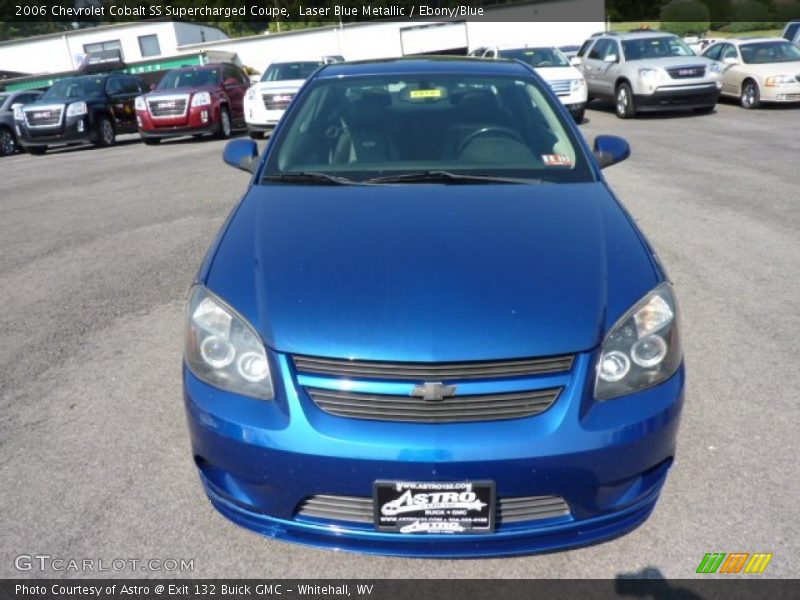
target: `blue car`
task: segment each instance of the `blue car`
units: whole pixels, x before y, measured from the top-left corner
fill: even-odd
[[[499,556],[558,550],[607,540],[639,526],[653,510],[674,458],[685,385],[675,293],[651,247],[606,183],[599,169],[626,159],[630,148],[620,137],[597,136],[592,151],[550,87],[528,66],[518,62],[429,57],[326,65],[314,73],[297,95],[260,157],[252,140],[231,141],[223,160],[252,174],[250,185],[207,253],[188,299],[183,385],[193,452],[205,492],[219,512],[238,524],[273,538],[318,546],[380,554],[437,557]]]

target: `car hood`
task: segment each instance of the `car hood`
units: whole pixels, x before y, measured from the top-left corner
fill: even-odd
[[[299,90],[305,82],[304,78],[299,80],[291,80],[269,81],[256,83],[254,87],[260,92],[273,91],[295,91]]]
[[[547,67],[535,68],[536,73],[541,76],[547,82],[569,79],[582,79],[584,75],[573,66],[565,66],[563,67]]]
[[[219,87],[212,85],[207,86],[191,86],[158,90],[153,90],[143,95],[147,98],[153,98],[166,96],[189,95],[201,92],[215,92]]]
[[[594,348],[609,325],[658,282],[660,275],[645,242],[603,183],[512,185],[254,186],[243,199],[220,242],[206,277],[206,285],[254,325],[267,345],[279,351],[320,356],[405,361],[465,361],[555,355]]]
[[[702,56],[694,55],[692,56],[675,56],[629,61],[631,65],[635,65],[641,68],[656,67],[660,67],[666,69],[682,66],[703,66],[707,67],[715,62],[710,59]]]
[[[778,75],[785,75],[800,76],[800,61],[759,64],[743,64],[739,67],[745,72],[762,77]]]

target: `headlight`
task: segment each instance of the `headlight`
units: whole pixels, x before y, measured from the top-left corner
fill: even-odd
[[[795,78],[791,75],[777,75],[767,77],[765,81],[765,86],[772,87],[780,85],[791,84],[795,82]]]
[[[720,74],[722,70],[721,65],[715,62],[711,63],[708,67],[708,72],[711,74]]]
[[[679,367],[682,357],[678,328],[677,307],[671,284],[665,283],[655,288],[617,321],[604,340],[596,367],[595,399],[606,400],[637,391],[660,383],[672,376]]]
[[[135,99],[135,110],[147,111],[145,100],[143,96],[137,96]]]
[[[191,102],[191,107],[210,105],[211,103],[211,97],[209,92],[199,92],[194,95]]]
[[[572,92],[579,90],[585,85],[585,82],[583,78],[579,78],[581,79],[575,79],[571,80],[571,84],[570,88]]]
[[[24,114],[22,108],[23,107],[19,105],[15,105],[13,108],[13,112],[14,118],[17,121],[24,121]]]
[[[660,77],[660,73],[658,69],[652,68],[643,68],[639,70],[639,74],[640,80],[644,83],[648,84],[652,84],[656,82]]]
[[[184,356],[189,369],[199,378],[209,384],[228,391],[267,400],[275,398],[269,366],[263,343],[254,329],[231,309],[200,285],[192,289],[188,305]]]
[[[255,87],[249,87],[246,93],[246,96],[247,100],[252,101],[256,99],[257,93]]]
[[[69,117],[84,115],[88,112],[86,103],[82,101],[72,103],[67,107],[66,116]]]

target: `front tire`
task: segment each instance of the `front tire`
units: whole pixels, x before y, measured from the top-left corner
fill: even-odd
[[[8,128],[4,127],[0,127],[0,156],[7,156],[15,154],[17,150],[17,142],[14,133]]]
[[[113,126],[109,118],[104,116],[105,117],[100,117],[97,128],[97,134],[98,138],[96,145],[100,147],[108,147],[114,145],[116,134]]]
[[[226,139],[230,137],[232,132],[231,119],[229,111],[225,106],[220,109],[220,121],[217,135],[221,139]]]
[[[43,155],[46,151],[47,147],[45,146],[27,146],[24,150],[33,155]]]
[[[618,86],[615,98],[615,111],[618,118],[625,119],[634,118],[636,111],[632,91],[629,84],[624,82]]]
[[[746,109],[754,109],[759,107],[761,103],[760,98],[760,92],[757,83],[749,78],[743,83],[740,98],[740,105]]]
[[[263,133],[255,131],[250,131],[248,132],[250,139],[256,140],[263,139],[264,135]]]
[[[583,122],[585,113],[585,109],[578,109],[580,110],[571,111],[571,113],[576,123],[579,124]]]

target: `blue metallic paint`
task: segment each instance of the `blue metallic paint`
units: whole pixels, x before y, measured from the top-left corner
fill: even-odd
[[[184,366],[184,393],[194,456],[209,499],[230,520],[261,533],[293,542],[385,554],[442,557],[515,555],[581,546],[619,536],[643,522],[652,511],[673,459],[684,388],[684,367],[663,384],[604,403],[593,400],[594,369],[600,341],[618,317],[666,277],[646,240],[609,189],[592,158],[596,183],[529,186],[452,186],[432,185],[357,187],[252,186],[226,222],[208,252],[197,278],[249,320],[266,342],[277,397],[269,403],[221,391],[199,380]],[[465,394],[563,387],[558,400],[545,413],[525,419],[436,425],[343,419],[320,411],[304,391],[305,386],[382,393],[407,390],[409,383],[389,381],[350,381],[295,372],[289,353],[402,361],[493,360],[578,352],[570,373],[458,383]],[[407,536],[377,532],[370,526],[296,516],[298,503],[315,493],[369,497],[375,479],[422,480],[494,480],[500,497],[555,494],[564,497],[573,512],[568,517],[501,525],[494,534]],[[311,79],[433,69],[535,76],[526,66],[510,62],[420,59],[325,66]],[[575,127],[564,109],[564,126]],[[592,157],[581,135],[581,150]]]

